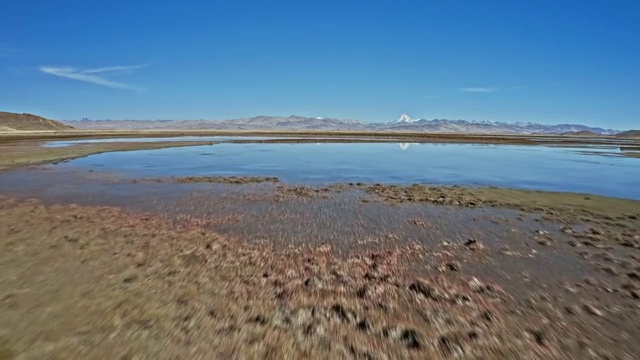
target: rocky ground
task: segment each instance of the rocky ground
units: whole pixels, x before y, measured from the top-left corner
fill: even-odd
[[[638,248],[637,202],[571,195],[517,192],[497,196],[488,189],[401,187],[360,184],[344,184],[320,188],[287,185],[274,182],[237,184],[216,178],[214,182],[130,183],[125,188],[96,197],[40,196],[43,200],[28,200],[18,192],[0,198],[0,359],[84,358],[157,359],[207,358],[349,358],[364,359],[429,358],[582,359],[587,358],[634,359],[640,350],[637,340],[640,335],[640,255]],[[160,194],[173,194],[157,201]]]

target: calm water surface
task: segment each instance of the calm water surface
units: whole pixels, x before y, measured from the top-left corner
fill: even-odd
[[[308,137],[291,136],[281,137],[240,136],[181,136],[179,137],[159,137],[137,138],[112,138],[90,139],[65,140],[53,141],[49,141],[42,145],[45,147],[62,147],[80,144],[101,143],[124,142],[157,142],[180,141],[201,141],[224,142],[230,142],[238,140],[250,140],[254,141],[265,140],[285,140],[308,139]],[[337,139],[344,140],[346,139],[359,140],[363,137],[344,137],[346,136],[334,137],[329,136],[313,138],[320,140],[328,140]],[[372,141],[380,141],[380,139],[373,138]]]
[[[43,146],[46,147],[63,147],[77,144],[98,143],[123,142],[152,142],[175,141],[222,141],[245,140],[253,140],[276,139],[271,137],[225,136],[183,136],[179,137],[160,137],[138,138],[112,138],[90,139],[69,140],[53,141],[46,142]]]
[[[361,143],[357,144],[313,143],[309,144],[230,144],[105,153],[78,159],[52,167],[59,170],[69,167],[113,171],[125,178],[180,176],[225,176],[234,175],[277,176],[285,182],[315,184],[342,182],[356,182],[402,184],[420,183],[454,185],[489,186],[587,193],[626,198],[640,199],[640,159],[620,156],[618,147],[559,147],[508,145]]]

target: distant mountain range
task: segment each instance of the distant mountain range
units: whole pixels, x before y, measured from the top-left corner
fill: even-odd
[[[562,134],[583,133],[583,135],[590,133],[597,135],[614,135],[620,132],[616,130],[599,128],[576,124],[568,124],[546,125],[535,123],[511,123],[491,121],[477,121],[436,119],[432,120],[422,119],[412,119],[404,113],[399,119],[386,124],[390,129],[401,129],[407,131],[418,131],[448,133],[456,133],[460,132],[464,133],[501,134]]]
[[[449,133],[508,134],[571,134],[575,133],[583,135],[614,135],[620,132],[616,130],[573,124],[546,125],[534,123],[510,123],[490,121],[478,121],[435,119],[431,120],[423,119],[412,119],[404,113],[399,119],[386,123],[373,123],[332,118],[316,118],[297,116],[293,115],[288,117],[270,116],[260,116],[229,120],[92,120],[84,119],[80,121],[62,121],[78,129],[155,129],[232,130],[350,130],[373,131],[379,130],[388,131]]]

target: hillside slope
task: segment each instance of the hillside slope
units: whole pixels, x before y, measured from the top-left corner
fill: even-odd
[[[622,132],[616,135],[616,137],[623,138],[640,138],[640,130],[630,130],[628,131]]]
[[[10,130],[61,130],[72,129],[74,128],[57,121],[30,114],[21,114],[6,112],[0,112],[0,129],[3,130],[9,129]]]

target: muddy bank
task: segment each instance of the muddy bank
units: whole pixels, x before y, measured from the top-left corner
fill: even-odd
[[[19,197],[37,196],[47,201],[58,202],[81,202],[88,205],[105,204],[124,206],[140,205],[136,210],[153,210],[161,206],[167,212],[176,207],[174,201],[176,196],[190,196],[184,211],[191,213],[203,213],[208,209],[223,208],[233,212],[234,202],[241,213],[248,200],[253,204],[261,201],[264,209],[270,208],[272,203],[300,199],[313,200],[332,200],[338,195],[364,205],[382,202],[389,204],[425,204],[458,208],[485,209],[508,209],[538,216],[542,219],[554,222],[582,246],[601,248],[614,245],[638,249],[640,245],[640,201],[580,194],[508,189],[487,187],[436,186],[422,185],[404,186],[358,183],[342,183],[319,186],[282,183],[278,178],[266,176],[248,177],[236,176],[144,178],[135,179],[123,178],[114,173],[99,171],[87,171],[80,168],[67,168],[64,173],[51,168],[38,168],[4,173],[0,191],[9,192]],[[330,201],[326,204],[342,204],[332,211],[338,214],[358,206],[341,202]],[[210,199],[226,199],[214,206]],[[152,200],[150,207],[141,206]],[[302,211],[305,203],[296,206]]]
[[[639,152],[640,150],[640,146],[623,146],[625,147],[620,147],[620,151],[632,151]]]
[[[296,250],[275,252],[264,246],[252,246],[221,237],[203,229],[197,221],[186,221],[178,226],[168,226],[165,220],[157,216],[127,214],[115,208],[64,206],[46,207],[36,202],[19,203],[3,198],[0,203],[3,234],[0,266],[4,275],[0,283],[4,311],[0,311],[0,332],[5,355],[38,358],[54,356],[67,358],[142,357],[149,358],[194,357],[257,358],[308,357],[445,357],[450,353],[465,351],[470,354],[540,354],[533,339],[524,332],[516,336],[506,332],[507,316],[494,306],[495,299],[474,289],[475,283],[435,276],[420,279],[403,271],[401,264],[424,255],[419,248],[406,248],[391,252],[366,254],[343,261],[334,261],[328,246],[302,253]],[[462,306],[456,300],[462,293],[469,304]]]
[[[562,223],[567,226],[565,231],[581,238],[586,245],[609,244],[613,243],[632,248],[640,249],[640,201],[602,197],[591,195],[492,188],[474,188],[454,186],[450,187],[418,185],[408,186],[390,186],[377,184],[370,186],[363,185],[367,192],[378,196],[386,201],[399,203],[410,202],[422,202],[434,204],[469,207],[502,207],[516,209],[525,212],[542,214],[544,218]],[[575,231],[570,227],[579,224],[587,225],[588,231]]]
[[[154,201],[150,208],[137,208],[133,210],[152,210],[155,205],[168,209],[174,208],[173,195],[186,195],[192,192],[203,192],[188,201],[201,206],[189,205],[186,211],[192,213],[217,208],[207,201],[213,198],[224,198],[226,202],[217,204],[236,203],[241,210],[246,200],[263,202],[265,208],[269,208],[273,202],[286,202],[291,199],[324,200],[335,198],[337,194],[344,197],[355,198],[362,205],[381,202],[389,204],[424,204],[462,208],[477,208],[508,209],[539,216],[543,219],[558,223],[563,232],[572,236],[580,245],[599,248],[615,245],[636,249],[640,248],[640,201],[581,194],[509,189],[489,187],[435,186],[423,185],[404,186],[361,183],[341,183],[318,186],[283,183],[276,177],[266,176],[200,176],[130,179],[111,172],[87,170],[70,167],[61,172],[50,166],[3,173],[0,191],[9,192],[19,197],[38,196],[44,200],[55,202],[83,202],[88,205],[103,204],[126,206]],[[341,206],[332,211],[340,213],[356,205]],[[327,204],[342,204],[330,200]]]
[[[130,213],[114,207],[51,205],[0,198],[0,294],[0,353],[7,358],[184,358],[369,358],[580,358],[603,356],[629,357],[638,352],[635,336],[638,312],[622,294],[594,293],[589,286],[550,296],[541,291],[521,303],[490,278],[464,273],[473,265],[461,260],[462,254],[490,255],[481,243],[466,241],[429,250],[417,245],[403,245],[391,250],[365,252],[345,258],[335,257],[331,243],[308,249],[276,250],[267,243],[254,244],[215,234],[204,218],[183,218],[179,223],[154,214]],[[627,284],[624,292],[634,291],[634,284]]]

